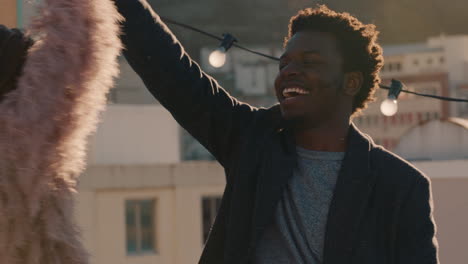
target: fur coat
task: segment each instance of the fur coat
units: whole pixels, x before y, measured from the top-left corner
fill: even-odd
[[[113,79],[118,73],[116,57],[120,50],[118,21],[119,16],[111,0],[44,0],[39,8],[39,15],[32,24],[30,31],[36,42],[29,52],[16,90],[8,94],[0,105],[0,264],[53,264],[64,263],[69,264],[88,263],[88,257],[79,239],[79,233],[74,223],[73,200],[77,178],[84,169],[86,139],[95,129],[99,112],[105,108],[106,94],[113,83]]]

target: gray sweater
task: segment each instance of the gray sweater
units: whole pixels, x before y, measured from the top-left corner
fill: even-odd
[[[330,152],[312,151],[297,147],[298,163],[293,176],[287,186],[279,203],[272,223],[265,231],[257,247],[254,264],[296,263],[318,264],[322,263],[323,253],[324,237],[328,211],[342,160],[345,152]]]

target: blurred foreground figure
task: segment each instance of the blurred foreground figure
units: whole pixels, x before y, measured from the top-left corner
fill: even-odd
[[[338,13],[323,6],[302,10],[291,19],[275,84],[275,90],[279,103],[271,108],[257,108],[241,102],[231,96],[211,77],[204,73],[188,55],[175,37],[144,0],[115,0],[120,12],[125,18],[122,37],[126,58],[150,91],[172,114],[178,122],[208,149],[225,169],[227,182],[221,205],[199,263],[239,263],[270,264],[282,263],[333,264],[437,264],[437,252],[434,222],[432,216],[430,182],[423,174],[407,162],[374,143],[369,136],[361,133],[352,122],[352,118],[371,101],[380,81],[378,73],[383,64],[382,49],[376,41],[378,32],[373,25],[366,25],[347,13]]]
[[[112,2],[105,0],[45,0],[39,10],[40,14],[30,30],[31,36],[26,36],[18,30],[0,26],[0,234],[0,264],[79,264],[88,263],[88,257],[82,246],[74,223],[73,208],[73,197],[77,178],[84,168],[85,145],[87,137],[95,128],[98,113],[105,108],[106,93],[113,83],[113,79],[118,73],[116,59],[120,49],[117,20],[119,16]]]

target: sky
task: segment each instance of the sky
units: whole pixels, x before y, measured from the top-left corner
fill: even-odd
[[[397,44],[413,42],[424,42],[428,37],[443,34],[468,34],[468,1],[464,0],[238,0],[234,1],[230,0],[175,0],[171,1],[149,0],[158,13],[201,28],[217,34],[229,31],[235,34],[243,42],[257,43],[267,39],[280,43],[287,31],[287,25],[290,17],[296,13],[301,8],[314,6],[319,3],[324,4],[335,10],[348,12],[356,16],[364,22],[376,24],[380,33],[380,43],[385,44]]]

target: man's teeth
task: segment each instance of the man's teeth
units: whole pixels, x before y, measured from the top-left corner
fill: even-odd
[[[283,96],[287,98],[299,95],[306,95],[310,93],[304,89],[300,88],[287,88],[283,90]]]

